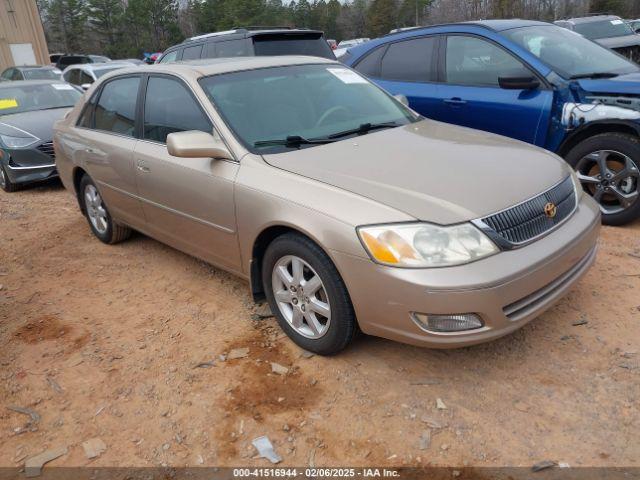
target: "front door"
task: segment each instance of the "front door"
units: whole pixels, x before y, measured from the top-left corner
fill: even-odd
[[[441,69],[445,77],[437,90],[439,103],[438,111],[434,118],[439,120],[495,133],[539,145],[545,145],[548,123],[551,112],[553,93],[543,86],[534,90],[511,90],[499,88],[498,80],[499,76],[533,76],[532,71],[519,60],[499,46],[487,40],[472,36],[460,35],[451,35],[446,38],[446,51]]]
[[[144,107],[142,137],[136,146],[134,155],[137,183],[147,222],[147,233],[164,242],[209,262],[239,271],[241,264],[238,244],[234,202],[234,183],[239,167],[239,162],[204,158],[180,158],[171,156],[166,149],[166,135],[175,132],[193,130],[214,132],[212,123],[187,85],[177,78],[165,75],[153,75],[148,78]]]

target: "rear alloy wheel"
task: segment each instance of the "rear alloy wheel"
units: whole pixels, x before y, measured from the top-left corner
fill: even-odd
[[[584,190],[598,202],[603,216],[603,223],[611,225],[622,225],[632,221],[640,216],[640,142],[638,138],[630,135],[616,134],[601,134],[584,141],[572,149],[567,157],[567,161],[574,167]]]
[[[304,349],[322,355],[332,355],[344,349],[352,340],[357,330],[355,314],[345,285],[331,260],[319,246],[306,237],[295,233],[289,233],[276,238],[267,248],[262,265],[262,278],[265,293],[270,306],[280,326],[294,342]]]
[[[97,238],[103,242],[109,244],[113,244],[121,241],[129,237],[131,233],[130,229],[113,221],[105,204],[96,186],[89,176],[85,174],[80,182],[80,198],[82,209],[86,216],[92,231]]]

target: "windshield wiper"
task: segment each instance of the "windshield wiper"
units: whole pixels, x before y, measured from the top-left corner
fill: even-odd
[[[288,136],[284,139],[280,139],[262,140],[254,142],[254,147],[271,146],[278,146],[280,145],[292,148],[298,148],[302,145],[307,145],[324,144],[331,143],[335,140],[327,139],[307,139],[300,136],[295,135],[291,136]]]
[[[592,79],[607,78],[611,78],[619,76],[619,74],[610,72],[593,72],[589,73],[574,75],[568,78],[571,80],[582,79]]]
[[[368,133],[373,130],[388,128],[394,128],[400,125],[396,122],[385,122],[383,123],[362,123],[359,127],[335,133],[327,136],[330,139],[334,139],[354,134],[361,135]]]

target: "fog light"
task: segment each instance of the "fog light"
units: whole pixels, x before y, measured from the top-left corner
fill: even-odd
[[[465,314],[439,315],[431,314],[413,313],[412,317],[414,321],[421,329],[432,332],[454,332],[470,330],[481,328],[484,324],[478,315],[469,313]]]

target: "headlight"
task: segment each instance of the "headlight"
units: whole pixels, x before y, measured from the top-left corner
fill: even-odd
[[[471,262],[498,252],[498,248],[478,229],[470,224],[463,224],[445,227],[422,223],[397,224],[378,226],[368,226],[358,228],[358,234],[368,252],[376,262],[390,266],[422,268],[452,266]]]
[[[0,140],[9,148],[23,148],[29,146],[38,142],[39,140],[36,136],[22,137],[17,137],[4,135],[0,135]]]
[[[579,201],[584,191],[581,183],[575,170],[571,169],[571,177],[573,182],[576,199],[577,203]]]

